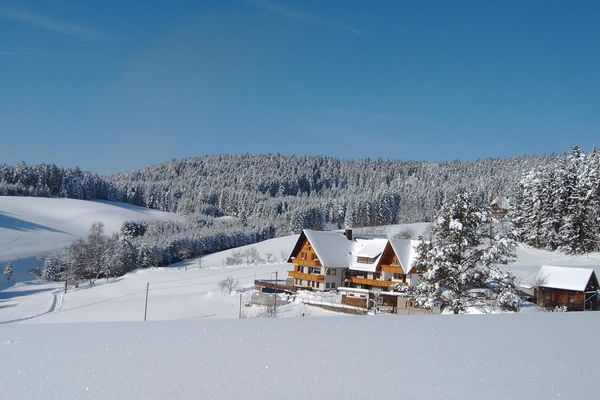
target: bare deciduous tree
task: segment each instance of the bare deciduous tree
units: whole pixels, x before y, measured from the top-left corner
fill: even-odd
[[[237,288],[239,284],[239,280],[234,279],[232,276],[228,276],[218,284],[221,291],[224,292],[226,289],[229,295],[230,294]]]

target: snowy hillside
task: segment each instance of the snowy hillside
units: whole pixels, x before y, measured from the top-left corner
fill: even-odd
[[[280,279],[285,279],[291,266],[281,261],[283,253],[287,259],[296,237],[288,236],[217,253],[178,264],[168,268],[154,268],[135,271],[117,279],[111,279],[109,283],[100,281],[92,287],[71,288],[66,295],[60,291],[54,292],[61,284],[40,284],[24,286],[20,285],[0,292],[0,299],[6,299],[0,306],[0,323],[24,319],[33,322],[137,321],[143,319],[146,284],[150,282],[148,320],[167,320],[209,318],[239,318],[239,295],[222,293],[218,287],[218,282],[229,276],[238,280],[244,304],[249,303],[251,293],[246,291],[254,286],[254,279],[274,279],[277,271]],[[256,249],[259,256],[265,259],[267,251],[274,253],[274,261],[224,266],[225,260],[235,252],[245,253],[249,249]],[[295,316],[308,313],[303,305],[290,303],[281,307],[279,316]],[[245,317],[256,317],[263,310],[244,307],[243,313]],[[332,313],[317,309],[311,310],[310,315],[328,315]]]
[[[87,201],[59,198],[14,197],[0,196],[0,268],[10,261],[13,261],[15,273],[10,281],[0,280],[0,290],[20,281],[29,280],[33,278],[27,271],[37,264],[34,257],[53,253],[77,239],[86,236],[92,224],[98,221],[104,223],[106,232],[110,233],[118,231],[124,221],[131,220],[158,220],[184,219],[178,215],[115,202]]]
[[[0,392],[3,399],[180,399],[413,399],[514,400],[545,399],[594,399],[599,391],[597,354],[600,350],[597,338],[600,312],[582,313],[543,313],[510,315],[408,316],[272,319],[233,321],[187,321],[81,324],[13,324],[0,328]],[[567,340],[575,330],[577,340]]]

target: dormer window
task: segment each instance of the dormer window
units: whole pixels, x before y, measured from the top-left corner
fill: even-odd
[[[358,256],[357,258],[357,262],[359,263],[366,264],[372,264],[375,262],[376,258],[374,258]]]

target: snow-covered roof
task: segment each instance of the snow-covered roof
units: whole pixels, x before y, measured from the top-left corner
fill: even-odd
[[[510,209],[510,203],[508,198],[504,196],[496,196],[492,201],[489,206],[496,205],[501,209],[507,210]]]
[[[394,251],[406,273],[410,273],[413,262],[417,254],[416,248],[420,241],[407,239],[388,239],[384,237],[357,237],[350,241],[341,231],[319,231],[304,229],[293,251],[299,251],[303,234],[311,244],[322,265],[328,268],[349,268],[353,270],[369,272],[375,272],[388,242],[390,242]],[[370,263],[358,262],[359,256],[374,260]]]
[[[354,241],[348,240],[346,236],[341,232],[329,231],[317,231],[304,228],[303,232],[312,245],[322,265],[331,268],[346,268],[350,265],[352,248]]]
[[[537,285],[542,287],[578,291],[584,291],[594,271],[590,268],[578,268],[554,266],[541,266],[536,279]]]
[[[413,267],[413,263],[417,256],[417,248],[419,244],[419,240],[405,239],[390,239],[391,245],[399,260],[400,264],[405,271],[406,274],[411,273]]]
[[[355,239],[352,252],[352,260],[349,269],[370,272],[375,272],[388,241],[387,239],[379,238],[372,239]],[[373,263],[364,263],[358,262],[358,257],[365,257],[373,260]]]

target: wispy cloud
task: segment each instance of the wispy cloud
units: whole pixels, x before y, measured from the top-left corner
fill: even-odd
[[[103,41],[107,39],[107,34],[75,23],[56,19],[46,16],[32,13],[22,10],[4,7],[0,7],[0,19],[21,23],[35,27],[61,33],[76,38],[91,41]]]
[[[246,0],[246,2],[266,11],[291,19],[301,22],[312,23],[334,29],[348,32],[357,35],[362,35],[362,32],[358,29],[352,26],[333,20],[306,13],[300,10],[298,10],[282,4],[266,0]]]

